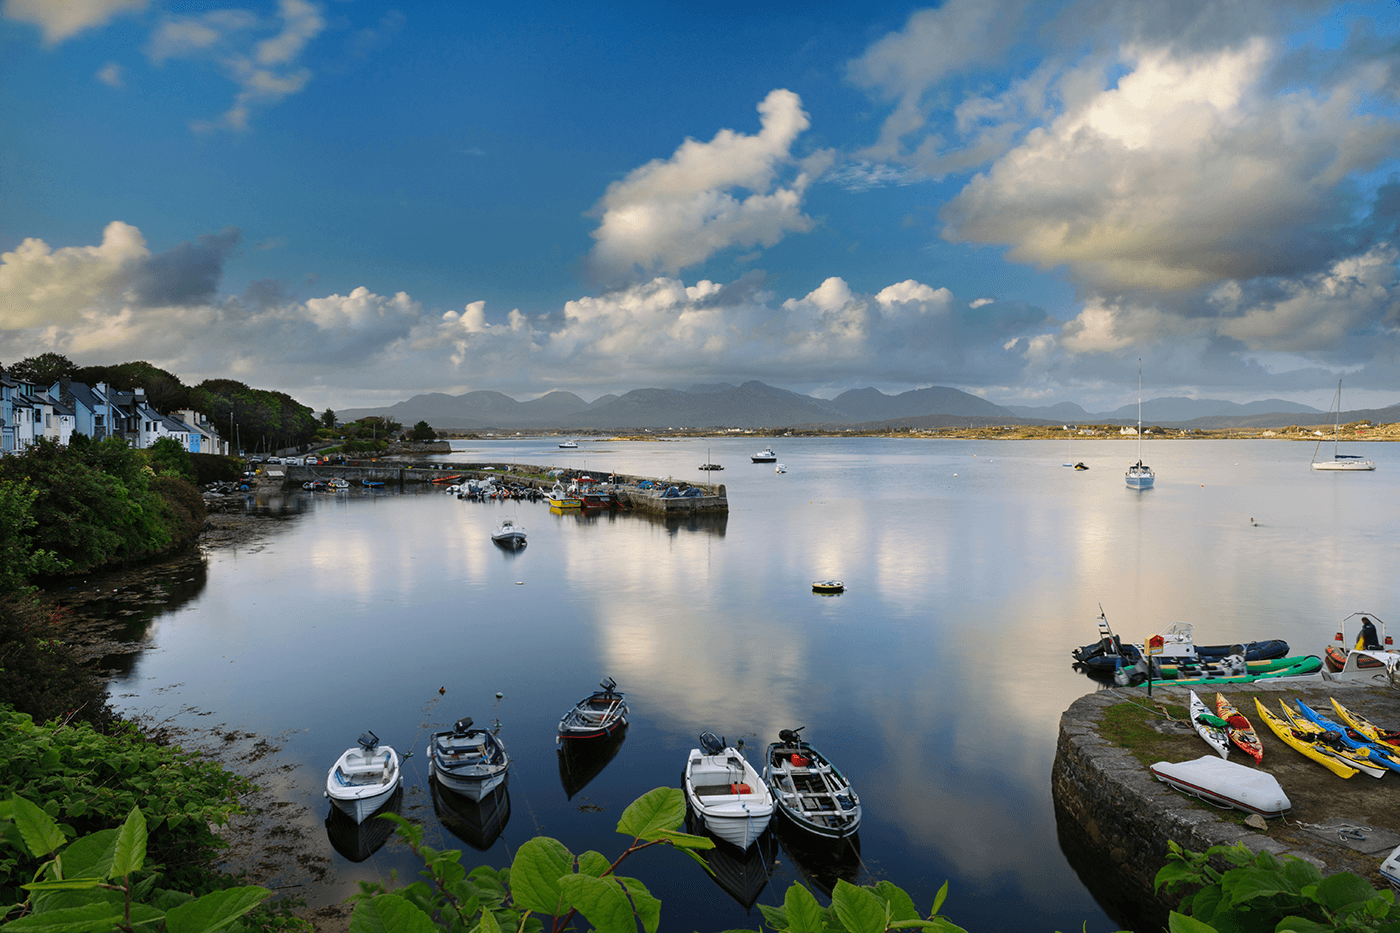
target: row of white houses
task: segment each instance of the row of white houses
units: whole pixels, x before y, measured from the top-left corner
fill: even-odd
[[[45,388],[0,372],[0,455],[21,452],[39,439],[47,438],[66,445],[76,432],[97,440],[116,435],[138,449],[148,448],[162,437],[170,437],[191,453],[229,454],[229,443],[218,435],[207,418],[189,409],[166,415],[151,408],[141,387],[131,392],[118,392],[102,382],[92,387],[64,378]]]

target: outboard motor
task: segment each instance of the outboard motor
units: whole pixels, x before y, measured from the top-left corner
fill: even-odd
[[[794,746],[798,746],[801,741],[799,733],[805,726],[794,729],[780,729],[779,736],[780,741],[786,744]]]
[[[473,719],[470,717],[465,717],[454,723],[454,734],[460,736],[466,734],[473,724]]]
[[[604,693],[609,695],[613,694],[616,686],[616,682],[613,678],[609,677],[600,683],[600,687],[603,689]]]
[[[1243,676],[1248,675],[1248,667],[1244,655],[1240,653],[1228,655],[1221,659],[1219,666],[1219,675],[1228,677]]]
[[[1149,660],[1145,657],[1139,660],[1134,666],[1121,666],[1115,671],[1114,678],[1115,683],[1121,686],[1136,686],[1147,681]]]
[[[377,736],[370,730],[360,736],[357,741],[364,751],[371,752],[378,744]]]
[[[700,733],[699,739],[702,751],[709,755],[716,755],[723,751],[727,743],[722,739],[709,732]]]

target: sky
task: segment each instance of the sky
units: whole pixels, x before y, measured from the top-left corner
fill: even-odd
[[[1340,380],[1346,410],[1400,404],[1400,2],[1337,3],[1278,0],[950,0],[940,5],[805,2],[552,4],[271,0],[216,5],[137,0],[0,0],[0,365],[53,350],[84,366],[144,359],[192,383],[223,377],[285,392],[314,409],[376,407],[428,392],[500,391],[524,401],[561,388],[591,399],[632,389],[754,380],[824,398],[868,385],[890,394],[938,384],[1004,404],[1115,407],[1145,398],[1288,399],[1327,410]]]

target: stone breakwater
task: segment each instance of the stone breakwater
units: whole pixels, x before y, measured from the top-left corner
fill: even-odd
[[[1293,805],[1291,813],[1258,831],[1243,824],[1244,812],[1220,809],[1176,791],[1155,779],[1138,756],[1106,738],[1101,727],[1106,710],[1128,701],[1185,707],[1189,699],[1186,689],[1156,686],[1151,700],[1140,687],[1098,692],[1077,699],[1062,715],[1051,782],[1061,846],[1084,883],[1115,920],[1139,932],[1161,928],[1180,897],[1153,893],[1154,875],[1166,863],[1169,841],[1198,853],[1216,845],[1244,844],[1248,850],[1307,859],[1326,874],[1350,870],[1384,887],[1377,870],[1380,862],[1400,841],[1400,787],[1362,775],[1343,781],[1282,743],[1257,719],[1254,695],[1277,713],[1278,700],[1301,698],[1314,709],[1331,714],[1330,695],[1379,724],[1400,724],[1400,694],[1388,687],[1312,682],[1304,684],[1261,683],[1229,686],[1221,689],[1254,723],[1266,750],[1262,769],[1274,774]],[[1161,716],[1147,721],[1162,737],[1155,760],[1187,761],[1212,753],[1188,724]],[[1208,703],[1214,694],[1197,690]]]

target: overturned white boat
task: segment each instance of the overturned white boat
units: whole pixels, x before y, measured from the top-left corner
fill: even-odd
[[[359,823],[385,803],[399,786],[402,779],[400,757],[392,747],[379,745],[374,732],[366,732],[359,737],[357,746],[346,750],[328,772],[325,793],[335,807]]]
[[[748,849],[769,826],[775,807],[774,796],[756,770],[738,750],[709,732],[700,734],[700,747],[690,751],[682,776],[683,790],[694,817],[712,834],[742,850]]]
[[[1278,817],[1291,809],[1291,803],[1276,779],[1271,774],[1214,756],[1205,756],[1195,760],[1177,763],[1157,762],[1149,767],[1155,777],[1176,789],[1214,803],[1267,817]]]

